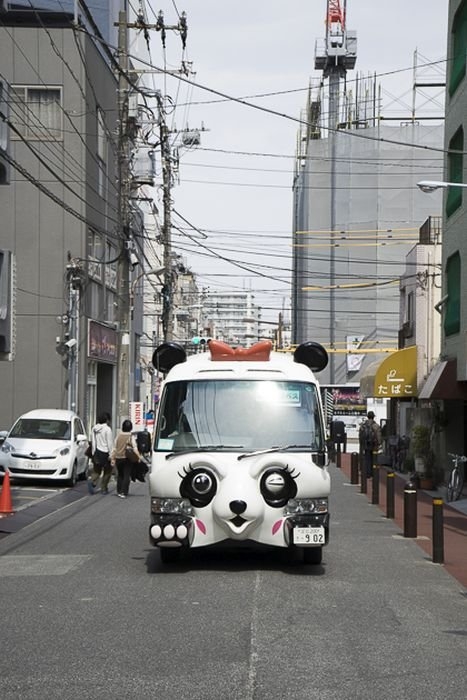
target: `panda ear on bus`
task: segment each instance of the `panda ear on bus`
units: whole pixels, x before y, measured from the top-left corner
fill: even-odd
[[[299,345],[294,352],[294,361],[298,363],[303,364],[313,371],[318,372],[324,370],[328,363],[328,354],[325,348],[319,343],[312,341],[308,341]]]
[[[161,372],[166,373],[178,364],[185,362],[187,356],[184,347],[177,343],[173,342],[165,342],[158,346],[154,351],[152,358],[152,364],[154,365],[155,369]]]

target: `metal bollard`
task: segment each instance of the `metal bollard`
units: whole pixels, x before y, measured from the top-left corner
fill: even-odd
[[[394,519],[395,515],[395,476],[394,472],[388,472],[386,482],[386,517],[389,519]]]
[[[404,488],[404,537],[411,538],[417,538],[417,490],[413,481],[409,479]]]
[[[351,484],[358,484],[358,453],[354,452],[351,455]]]
[[[367,493],[367,480],[366,469],[363,456],[361,454],[360,459],[360,493],[365,494]]]
[[[379,505],[379,484],[380,470],[378,465],[373,465],[372,489],[372,505]]]
[[[432,559],[433,563],[444,564],[444,535],[443,512],[443,500],[439,498],[433,498],[432,527],[432,538],[433,546]]]
[[[340,443],[337,443],[336,460],[336,468],[341,468],[341,447]]]

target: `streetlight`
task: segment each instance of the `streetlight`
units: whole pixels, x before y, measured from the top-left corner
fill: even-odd
[[[142,271],[133,281],[131,285],[131,292],[130,296],[131,300],[131,304],[133,305],[135,289],[136,285],[143,276],[152,275],[160,276],[161,274],[165,272],[165,268],[165,267],[152,269]]]
[[[467,187],[467,184],[463,183],[455,182],[431,181],[421,181],[416,184],[423,192],[427,193],[431,193],[438,189],[446,189],[449,187]]]

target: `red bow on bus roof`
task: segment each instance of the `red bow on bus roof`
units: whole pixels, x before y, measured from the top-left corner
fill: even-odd
[[[271,341],[261,341],[253,345],[249,348],[234,348],[224,342],[216,340],[209,340],[209,350],[211,354],[211,360],[216,361],[268,361],[272,347]]]

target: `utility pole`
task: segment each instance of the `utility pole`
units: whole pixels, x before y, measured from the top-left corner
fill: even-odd
[[[282,312],[279,312],[278,322],[277,333],[277,347],[280,349],[284,348],[283,347],[283,316]]]
[[[169,131],[165,122],[164,106],[162,102],[162,97],[158,95],[159,118],[160,130],[160,139],[163,183],[163,217],[162,232],[164,275],[164,283],[162,289],[162,323],[163,337],[164,341],[171,340],[173,336],[173,281],[172,258],[171,231],[171,207],[172,203],[171,196],[172,179],[171,154],[169,140]]]
[[[125,92],[127,82],[125,78],[128,69],[127,40],[126,31],[130,29],[143,30],[147,42],[149,42],[149,30],[153,29],[160,33],[162,44],[165,50],[167,30],[178,32],[184,51],[188,28],[186,14],[182,12],[176,25],[166,25],[162,11],[160,11],[155,24],[146,23],[143,13],[139,14],[135,22],[128,24],[125,12],[119,13],[119,64],[120,68],[119,91],[120,135],[119,151],[120,203],[119,208],[121,227],[129,240],[128,202],[130,194],[129,189],[124,183],[128,173],[129,158],[128,141],[124,134],[125,122],[128,115],[128,105]],[[163,201],[162,235],[164,275],[162,291],[162,331],[164,341],[171,340],[174,334],[174,268],[172,262],[172,245],[171,224],[173,173],[177,155],[173,155],[170,140],[170,131],[166,123],[165,97],[159,92],[155,92],[159,116],[159,143],[161,152]],[[119,357],[119,386],[120,406],[128,405],[128,366],[128,352],[125,353],[123,340],[129,336],[129,308],[124,307],[128,296],[127,290],[129,271],[127,258],[123,254],[119,269],[119,293],[121,341],[120,345],[121,353]],[[187,64],[182,62],[182,70],[173,72],[187,73]]]
[[[68,327],[64,344],[67,354],[67,381],[68,385],[67,404],[68,410],[78,412],[79,392],[79,359],[80,339],[79,330],[80,326],[79,315],[81,283],[82,283],[82,271],[79,265],[72,260],[67,266],[68,288]]]
[[[117,105],[118,105],[118,220],[119,236],[122,242],[122,249],[118,263],[117,276],[118,321],[119,326],[118,367],[117,393],[118,399],[118,425],[129,415],[129,386],[131,345],[130,328],[130,311],[129,254],[128,249],[130,238],[129,213],[130,185],[129,171],[130,147],[127,131],[128,117],[128,38],[127,15],[125,11],[120,11],[118,25],[118,60],[119,68]]]

